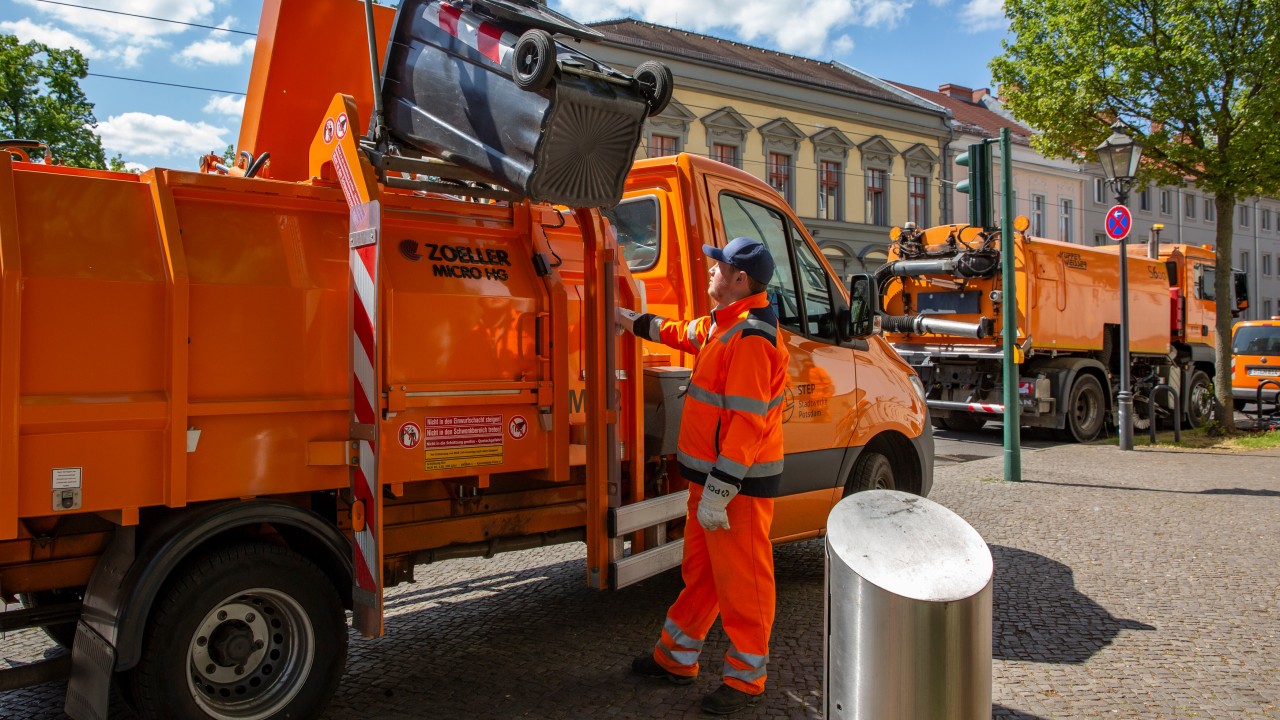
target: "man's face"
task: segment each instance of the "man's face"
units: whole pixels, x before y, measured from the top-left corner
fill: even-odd
[[[709,271],[708,296],[719,305],[726,305],[749,295],[746,273],[722,261],[714,261]]]

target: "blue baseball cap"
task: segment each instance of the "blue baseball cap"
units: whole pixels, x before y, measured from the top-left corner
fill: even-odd
[[[775,270],[775,263],[767,247],[759,241],[748,237],[738,237],[729,242],[723,249],[703,244],[703,253],[708,257],[728,264],[748,274],[748,276],[762,284],[768,284]]]

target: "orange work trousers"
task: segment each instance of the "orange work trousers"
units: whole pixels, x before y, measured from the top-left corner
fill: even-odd
[[[654,651],[654,660],[673,674],[695,677],[699,670],[698,658],[705,639],[718,614],[730,642],[722,672],[724,684],[751,695],[764,693],[769,642],[776,606],[773,554],[769,533],[774,511],[774,499],[737,495],[727,506],[730,529],[707,532],[697,521],[697,509],[704,487],[690,483],[684,540],[682,575],[686,585],[668,612],[661,637]]]

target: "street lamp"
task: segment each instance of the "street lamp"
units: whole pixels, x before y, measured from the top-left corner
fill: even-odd
[[[1112,135],[1094,150],[1102,167],[1107,181],[1115,190],[1118,204],[1126,205],[1129,191],[1135,181],[1143,146],[1129,135],[1123,122],[1117,121],[1111,125]],[[1119,415],[1119,446],[1121,450],[1133,450],[1133,399],[1130,387],[1129,324],[1128,301],[1128,279],[1126,245],[1127,235],[1119,240],[1120,291],[1121,297],[1120,344],[1120,387],[1118,395]]]

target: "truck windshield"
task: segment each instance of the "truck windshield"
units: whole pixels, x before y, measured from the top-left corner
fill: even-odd
[[[1238,328],[1234,334],[1232,352],[1237,355],[1249,355],[1280,356],[1280,325],[1274,326],[1246,326]]]
[[[613,208],[603,212],[617,232],[617,242],[629,268],[634,271],[646,270],[655,266],[658,259],[660,242],[659,229],[659,208],[657,198],[652,196],[644,196],[625,200]]]

